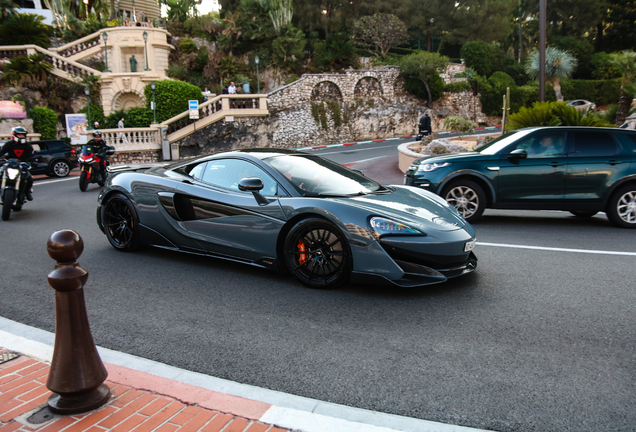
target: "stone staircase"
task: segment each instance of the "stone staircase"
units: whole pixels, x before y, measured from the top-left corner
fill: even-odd
[[[159,62],[147,65],[143,71],[127,72],[121,68],[122,64],[118,59],[113,60],[114,54],[112,50],[118,46],[108,45],[109,67],[115,71],[102,72],[84,65],[80,61],[103,53],[105,48],[102,35],[108,31],[111,38],[119,38],[126,41],[126,47],[145,46],[145,41],[140,38],[143,32],[145,38],[149,32],[151,37],[163,36],[163,41],[155,39],[148,44],[151,48],[157,46],[166,49],[165,30],[138,27],[126,28],[119,27],[102,30],[62,46],[46,49],[36,45],[0,46],[0,62],[7,62],[18,56],[26,56],[34,54],[42,54],[47,62],[53,66],[50,73],[66,80],[80,82],[87,76],[97,76],[102,84],[102,100],[105,100],[105,88],[116,80],[124,82],[119,88],[127,88],[139,95],[143,95],[143,87],[152,81],[166,79],[164,68]],[[267,95],[238,94],[213,97],[199,106],[199,120],[190,119],[188,110],[160,124],[149,125],[149,128],[127,128],[123,130],[104,130],[106,142],[114,142],[116,148],[121,147],[121,151],[147,150],[154,151],[163,147],[163,157],[169,159],[178,158],[178,142],[189,136],[197,129],[202,129],[217,121],[224,119],[229,121],[239,117],[268,116],[269,112],[267,108]],[[120,131],[134,138],[125,145],[118,139]],[[157,58],[152,52],[144,53],[152,59]],[[105,115],[112,108],[104,106]],[[175,153],[175,142],[177,149]]]

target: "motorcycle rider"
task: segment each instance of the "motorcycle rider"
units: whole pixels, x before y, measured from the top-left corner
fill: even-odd
[[[105,142],[102,138],[102,133],[98,130],[93,130],[92,134],[93,138],[86,144],[91,147],[92,151],[100,158],[100,172],[102,179],[105,179],[106,167],[106,163],[107,161],[106,156],[106,152],[110,147]]]
[[[27,131],[23,126],[12,127],[12,133],[11,140],[5,143],[2,149],[3,156],[8,159],[14,158],[18,159],[22,162],[27,162],[29,158],[33,155],[33,148],[30,144],[26,142]],[[32,201],[33,199],[32,190],[33,182],[33,178],[28,170],[22,170],[21,175],[21,188],[24,192],[27,200]]]

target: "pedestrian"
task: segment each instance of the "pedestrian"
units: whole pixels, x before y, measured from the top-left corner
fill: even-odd
[[[94,124],[94,129],[99,129],[99,125],[98,121],[95,121]]]
[[[419,127],[418,127],[420,135],[427,136],[431,135],[432,131],[431,124],[431,119],[429,115],[430,111],[426,111],[424,115],[420,118],[419,123]]]
[[[236,88],[234,82],[231,82],[229,87],[228,88],[228,93],[231,94],[235,94],[237,93]]]
[[[207,101],[208,101],[208,97],[212,95],[211,94],[210,90],[209,90],[206,85],[203,92],[204,98],[204,102]]]
[[[121,132],[119,132],[118,137],[121,143],[122,138],[127,145],[129,142],[125,133]],[[118,124],[118,128],[120,129],[124,129],[124,119],[123,117],[119,120]]]
[[[229,94],[228,86],[226,86],[228,85],[224,86],[223,90],[222,90],[221,94]]]

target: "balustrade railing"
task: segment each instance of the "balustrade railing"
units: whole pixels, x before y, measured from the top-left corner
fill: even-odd
[[[163,122],[162,126],[168,126],[167,134],[169,135],[182,129],[190,125],[220,112],[224,112],[225,115],[241,115],[241,112],[247,110],[260,110],[264,105],[261,104],[261,99],[266,99],[266,96],[255,97],[251,95],[219,95],[205,102],[199,106],[199,120],[190,119],[188,111],[174,117]]]
[[[0,51],[0,60],[4,61],[13,59],[14,58],[20,56],[25,56],[27,55],[27,51],[25,48],[21,47],[16,47],[14,50],[10,47],[4,46]]]
[[[119,150],[139,150],[153,148],[160,148],[161,144],[160,133],[158,127],[150,127],[146,128],[134,128],[112,129],[101,129],[103,140],[109,145],[113,145]]]
[[[57,53],[63,57],[69,57],[93,47],[100,45],[100,34],[89,39],[83,38],[59,48],[58,47]]]

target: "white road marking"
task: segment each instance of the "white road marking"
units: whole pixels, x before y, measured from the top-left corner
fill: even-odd
[[[636,256],[636,252],[607,251],[601,250],[574,249],[568,248],[541,247],[539,246],[518,245],[506,244],[492,243],[482,242],[475,243],[479,246],[487,246],[509,248],[523,249],[538,250],[550,251],[563,252],[580,253],[593,254],[616,255],[623,256]]]
[[[62,178],[64,179],[51,180],[34,182],[33,185],[34,186],[45,184],[49,184],[66,181],[73,180],[78,181],[79,177],[75,176],[71,176],[73,177]]]

